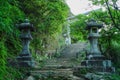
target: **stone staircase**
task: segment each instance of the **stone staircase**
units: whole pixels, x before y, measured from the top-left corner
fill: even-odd
[[[73,44],[65,47],[61,52],[61,56],[59,58],[55,58],[49,59],[44,62],[45,63],[43,67],[37,66],[35,69],[30,71],[31,75],[30,77],[32,76],[35,78],[33,79],[26,79],[29,80],[48,80],[50,79],[46,79],[49,77],[53,78],[51,79],[50,80],[102,80],[100,79],[106,80],[100,77],[101,75],[102,77],[105,72],[106,75],[104,68],[100,66],[99,67],[99,63],[100,65],[102,64],[107,64],[102,62],[101,61],[101,56],[99,60],[99,57],[94,57],[95,59],[89,61],[91,61],[89,65],[90,66],[85,66],[89,64],[88,60],[83,60],[82,63],[77,59],[79,58],[76,58],[77,53],[81,54],[88,45],[89,44],[83,43],[79,43],[77,44]],[[100,72],[102,71],[102,75],[101,74],[99,75],[94,74],[94,70],[96,74],[96,71]],[[108,59],[107,63],[108,65],[109,60]],[[92,74],[91,78],[89,78],[91,74]],[[97,66],[97,67],[94,66],[98,65]],[[87,72],[87,73],[84,72],[88,71]],[[108,72],[110,71],[105,71],[107,72]],[[37,78],[34,77],[38,76],[37,77]],[[97,61],[95,60],[98,59]],[[98,77],[93,77],[96,76]],[[91,67],[92,65],[92,69]],[[107,68],[106,70],[108,70]],[[89,72],[91,73],[88,73]],[[91,79],[92,78],[94,79]],[[99,79],[96,79],[97,78]]]
[[[80,43],[71,44],[71,45],[65,47],[60,53],[61,53],[61,57],[64,58],[76,58],[76,54],[79,53],[84,52],[85,51],[87,46],[88,46],[88,43],[84,42],[82,42]]]
[[[41,69],[38,65],[34,70],[31,70],[31,74],[32,76],[36,76],[39,78],[35,80],[44,80],[45,79],[40,79],[41,77],[42,76],[47,77],[51,76],[55,79],[52,80],[58,80],[54,78],[59,77],[63,77],[66,79],[59,79],[62,80],[86,80],[80,77],[76,77],[78,76],[74,75],[74,68],[76,67],[80,67],[81,65],[80,61],[77,60],[76,55],[78,53],[83,52],[85,47],[86,47],[86,43],[84,42],[80,43],[79,43],[68,45],[70,46],[65,46],[64,49],[62,49],[60,53],[61,53],[61,56],[59,58],[55,58],[49,59],[44,62],[45,63],[43,67]]]
[[[80,77],[78,77],[73,74],[74,72],[75,65],[76,66],[80,66],[80,63],[75,61],[76,60],[72,60],[67,58],[68,59],[62,58],[58,58],[60,59],[49,59],[47,60],[45,65],[43,66],[45,67],[39,68],[39,67],[31,71],[31,75],[34,76],[36,76],[40,78],[42,76],[47,77],[51,76],[55,79],[52,80],[58,80],[54,78],[63,77],[66,79],[60,79],[63,80],[86,80]]]

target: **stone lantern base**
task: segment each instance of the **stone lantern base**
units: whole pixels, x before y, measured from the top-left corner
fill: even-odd
[[[17,59],[17,63],[19,67],[34,67],[35,66],[35,62],[32,57],[33,56],[29,55],[24,54],[26,55],[21,54],[15,59]]]
[[[86,59],[81,62],[81,66],[84,66],[82,67],[87,68],[93,71],[98,72],[115,72],[115,68],[113,67],[112,66],[111,60],[107,60],[103,55],[90,55],[86,57]]]

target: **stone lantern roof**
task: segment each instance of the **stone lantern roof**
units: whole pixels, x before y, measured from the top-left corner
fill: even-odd
[[[30,29],[32,32],[34,30],[33,25],[29,23],[29,21],[30,20],[26,19],[25,20],[23,23],[19,24],[18,28],[20,29],[18,30],[23,30],[28,29],[26,30]]]
[[[103,27],[103,24],[98,24],[97,21],[93,20],[95,19],[90,19],[90,21],[89,19],[87,23],[86,26],[87,24],[86,29],[91,29],[93,27],[99,28]]]

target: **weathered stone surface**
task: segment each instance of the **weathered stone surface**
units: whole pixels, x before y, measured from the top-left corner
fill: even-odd
[[[85,48],[89,45],[85,42],[81,42],[81,43],[72,44],[67,46],[60,52],[61,54],[60,58],[76,58],[76,56],[79,52],[80,53],[84,51],[85,53]]]
[[[26,79],[24,80],[34,80],[36,79],[32,76],[30,76]]]
[[[72,75],[68,76],[71,78],[68,79],[73,80],[85,80],[85,79]]]
[[[45,76],[43,75],[54,76],[54,77],[57,76],[55,77],[62,76],[66,76],[66,77],[73,74],[72,70],[70,69],[55,69],[53,70],[43,70],[31,71],[31,72],[33,76],[37,75],[41,75]]]
[[[80,66],[80,63],[76,63],[76,61],[66,58],[60,58],[58,59],[49,59],[47,60],[45,65],[43,65],[45,66],[41,68],[37,67],[35,70],[31,71],[32,76],[38,76],[39,77],[43,76],[50,77],[48,76],[53,76],[53,78],[62,77],[67,78],[64,80],[84,80],[84,78],[82,78],[78,77],[73,74],[73,68],[78,65]]]
[[[93,80],[105,80],[104,75],[104,73],[102,74],[88,73],[85,75],[86,79]]]

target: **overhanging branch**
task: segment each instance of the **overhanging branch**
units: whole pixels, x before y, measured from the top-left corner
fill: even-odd
[[[120,32],[120,28],[119,28],[117,24],[116,26],[116,23],[112,15],[110,8],[108,4],[108,0],[105,0],[105,2],[107,6],[109,14],[114,25],[114,27],[116,27]]]

